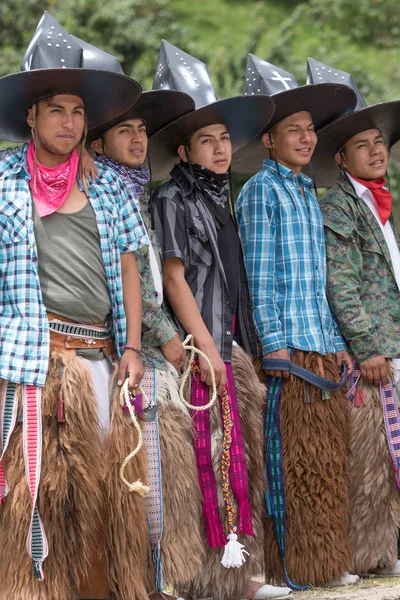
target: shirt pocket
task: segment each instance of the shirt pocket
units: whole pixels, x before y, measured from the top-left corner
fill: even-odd
[[[198,217],[192,217],[192,226],[187,231],[188,237],[189,259],[189,263],[193,266],[210,266],[214,260],[211,243],[208,236],[203,223]]]
[[[383,255],[384,253],[379,243],[375,237],[370,231],[365,233],[361,231],[359,234],[360,243],[363,254],[369,253],[367,255],[368,257],[370,252],[374,254]]]
[[[10,246],[21,242],[27,235],[27,229],[25,215],[25,211],[20,209],[7,210],[7,207],[0,215],[0,245],[5,246]]]

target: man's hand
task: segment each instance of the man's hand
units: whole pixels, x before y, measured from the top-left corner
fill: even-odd
[[[134,388],[138,387],[144,375],[144,369],[141,358],[135,351],[127,349],[123,354],[120,361],[117,384],[121,386],[125,380],[126,377],[129,373],[129,389],[134,390]]]
[[[226,367],[214,343],[213,345],[208,345],[204,347],[198,345],[199,349],[203,351],[210,361],[213,367],[218,394],[221,395],[226,387],[227,376],[226,375]],[[199,356],[199,365],[201,373],[200,379],[210,387],[212,382],[210,369],[208,364],[203,357]]]
[[[344,351],[340,351],[335,354],[338,367],[340,368],[342,367],[342,363],[345,363],[347,369],[348,375],[352,375],[350,374],[354,371],[353,366],[352,360],[350,356],[347,351],[343,350]]]
[[[278,350],[265,355],[264,354],[264,358],[269,359],[279,359],[284,360],[291,361],[289,351],[285,348]],[[265,373],[270,376],[277,377],[282,377],[288,380],[289,376],[289,371],[271,370],[264,369]]]
[[[181,341],[180,337],[177,332],[174,337],[168,342],[160,346],[161,351],[166,360],[172,364],[177,370],[181,369],[184,363],[186,354]]]
[[[368,381],[368,383],[378,386],[381,381],[384,385],[387,381],[388,376],[385,357],[382,355],[378,355],[368,360],[361,362],[360,365],[361,376]]]
[[[86,180],[90,177],[94,182],[98,174],[98,170],[96,165],[93,159],[87,151],[86,148],[82,148],[81,160],[80,171],[81,177]]]

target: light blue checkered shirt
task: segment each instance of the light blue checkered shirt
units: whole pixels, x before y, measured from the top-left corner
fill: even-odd
[[[29,186],[30,177],[26,168],[26,144],[10,154],[0,162],[0,378],[19,383],[43,386],[47,375],[49,352],[49,330],[45,307],[43,303],[38,273],[38,259],[32,219],[32,201]],[[89,183],[89,200],[95,213],[98,227],[102,254],[112,305],[112,329],[117,349],[121,355],[126,339],[126,322],[123,301],[120,254],[135,251],[139,248],[148,246],[148,238],[135,201],[129,194],[123,182],[114,171],[98,166],[98,177],[95,183]]]
[[[239,196],[236,207],[237,217],[245,255],[245,263],[254,310],[254,315],[264,354],[288,347],[323,354],[340,351],[346,348],[330,309],[325,293],[326,279],[325,246],[323,220],[317,199],[312,189],[312,181],[302,173],[298,179],[293,171],[279,164],[281,180],[275,162],[271,160],[264,160],[263,169],[245,184]],[[292,197],[284,190],[282,179]],[[301,194],[300,184],[304,190],[305,197]]]

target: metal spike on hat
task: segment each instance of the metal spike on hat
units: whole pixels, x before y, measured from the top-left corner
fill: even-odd
[[[307,84],[336,83],[347,85],[349,87],[356,93],[357,99],[357,104],[354,110],[358,110],[365,107],[367,105],[352,76],[348,73],[332,67],[322,62],[315,60],[312,58],[307,58]]]
[[[188,54],[165,40],[162,40],[153,85],[153,90],[162,89],[166,89],[188,93],[194,100],[197,109],[217,101],[217,97],[214,90],[206,65],[201,61]]]
[[[118,59],[114,56],[71,34],[70,38],[82,48],[83,54],[83,64],[86,69],[97,69],[117,73],[124,75],[124,72]]]
[[[252,54],[248,54],[248,58],[247,62],[243,93],[245,95],[263,94],[268,95],[273,95],[280,92],[298,87],[298,83],[294,75],[284,70],[277,67],[271,63],[267,62]]]
[[[79,68],[83,68],[83,51],[81,47],[46,10],[39,22],[34,35],[26,51],[21,64],[21,71],[29,71],[50,68],[54,69]]]

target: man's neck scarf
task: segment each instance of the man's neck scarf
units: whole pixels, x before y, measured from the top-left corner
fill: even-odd
[[[145,184],[147,184],[150,180],[150,172],[148,168],[143,166],[136,168],[131,168],[127,167],[107,156],[101,155],[96,158],[96,161],[114,170],[123,178],[127,180],[127,183],[133,191],[136,197],[143,193]]]
[[[189,166],[188,162],[181,161],[181,166],[188,170],[193,174],[194,178],[200,189],[208,195],[215,203],[224,207],[228,200],[228,193],[227,186],[229,179],[228,173],[219,174],[198,164],[191,162]]]
[[[28,171],[31,177],[29,184],[31,189],[36,210],[40,218],[44,217],[53,213],[63,206],[71,191],[73,185],[76,179],[79,163],[79,157],[77,151],[74,149],[67,161],[54,167],[47,167],[43,165],[35,159],[35,148],[32,140],[29,144],[27,154],[27,161]]]
[[[390,191],[384,188],[386,182],[385,178],[382,177],[375,180],[366,180],[355,177],[354,175],[350,173],[351,177],[361,184],[368,188],[371,192],[378,212],[379,218],[384,226],[392,213],[392,195]]]

